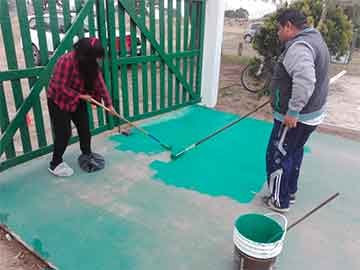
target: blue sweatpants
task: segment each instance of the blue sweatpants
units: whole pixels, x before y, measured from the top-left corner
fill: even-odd
[[[268,186],[276,206],[281,208],[285,208],[289,207],[290,194],[296,194],[298,187],[298,180],[304,152],[304,146],[311,134],[316,128],[315,126],[306,125],[298,122],[296,128],[286,128],[280,121],[275,120],[273,128],[268,145],[266,155],[266,165]]]

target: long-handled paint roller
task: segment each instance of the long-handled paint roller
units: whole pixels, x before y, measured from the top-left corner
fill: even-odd
[[[285,229],[288,232],[294,227],[306,219],[320,209],[326,205],[340,195],[340,194],[341,193],[337,192],[319,205],[306,214],[302,217],[297,220]],[[267,242],[270,243],[279,236],[280,233],[277,233],[268,240]]]
[[[172,153],[171,156],[172,159],[177,159],[186,153],[204,142],[217,135],[223,131],[235,125],[241,121],[248,117],[267,105],[272,101],[270,100],[269,100],[264,103],[245,115],[222,128],[218,130],[204,138],[193,144],[189,146],[183,150],[177,153]],[[346,70],[344,70],[338,74],[330,79],[329,83],[331,84],[346,74]]]
[[[123,117],[115,111],[111,110],[101,103],[92,98],[91,98],[89,102],[94,104],[102,108],[108,112],[112,115],[115,116],[129,124],[131,126],[135,128],[158,143],[159,144],[164,148],[167,150],[171,150],[172,148],[172,147],[164,143],[159,139],[142,128],[134,124],[128,120]]]
[[[183,155],[187,152],[201,144],[206,141],[215,136],[226,129],[234,125],[251,115],[267,105],[268,104],[270,103],[270,100],[269,100],[256,108],[256,109],[250,112],[238,119],[234,121],[222,128],[209,135],[208,136],[193,144],[181,151],[175,154],[173,153],[171,154],[171,158],[173,159],[177,159]]]

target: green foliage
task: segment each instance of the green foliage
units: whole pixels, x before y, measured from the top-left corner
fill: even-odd
[[[352,35],[352,26],[351,22],[344,12],[344,10],[340,7],[329,7],[326,18],[322,25],[319,26],[319,30],[322,34],[327,44],[332,55],[336,55],[339,56],[344,55],[351,45]],[[281,44],[277,36],[277,26],[276,19],[279,13],[276,13],[265,20],[264,28],[258,32],[254,39],[253,45],[254,49],[258,51],[261,56],[278,56],[280,53]],[[299,9],[307,16],[309,25],[316,27],[318,26],[322,12],[322,0],[302,0],[292,4],[288,7]]]
[[[275,56],[279,55],[279,52],[281,47],[281,43],[278,38],[277,34],[277,30],[276,15],[275,15],[268,17],[265,21],[263,26],[257,33],[254,38],[253,45],[254,49],[257,50],[259,54],[265,57],[271,56]]]
[[[352,38],[352,25],[348,18],[344,13],[343,9],[338,7],[328,12],[327,18],[324,23],[320,28],[320,30],[324,37],[327,44],[332,55],[340,56],[345,54],[347,50],[349,50],[351,44]]]
[[[247,19],[249,16],[249,14],[247,10],[243,8],[240,8],[236,10],[226,10],[225,13],[225,17],[232,18],[240,18]]]

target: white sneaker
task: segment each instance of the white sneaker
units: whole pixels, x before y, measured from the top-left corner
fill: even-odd
[[[74,171],[73,170],[67,163],[63,162],[56,167],[52,170],[53,169],[49,168],[48,169],[53,175],[61,177],[68,177],[72,175],[73,175]]]

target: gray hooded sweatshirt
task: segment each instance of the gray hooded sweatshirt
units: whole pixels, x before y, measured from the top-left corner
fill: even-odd
[[[302,31],[294,38],[286,43],[284,52],[281,55],[275,68],[270,88],[272,95],[272,106],[274,110],[274,117],[281,122],[286,114],[298,118],[300,122],[305,122],[316,118],[320,116],[324,113],[326,100],[327,100],[329,85],[328,71],[330,58],[328,48],[320,33],[315,29],[309,27]]]

